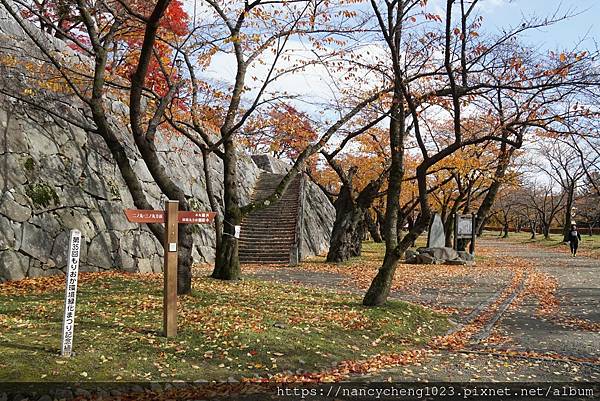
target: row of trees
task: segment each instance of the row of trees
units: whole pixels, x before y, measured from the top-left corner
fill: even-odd
[[[328,259],[337,263],[359,253],[362,226],[385,241],[385,259],[364,298],[364,305],[382,305],[387,299],[396,266],[406,250],[427,227],[434,209],[441,210],[449,227],[454,211],[476,211],[478,228],[486,223],[502,185],[513,179],[510,167],[523,144],[548,133],[559,138],[575,132],[574,127],[592,120],[596,110],[585,106],[595,94],[600,81],[594,60],[598,53],[580,49],[549,52],[527,46],[520,38],[525,31],[551,25],[570,16],[557,14],[546,19],[530,19],[496,33],[485,29],[483,19],[477,15],[480,0],[446,0],[441,14],[435,14],[425,0],[317,0],[224,2],[213,0],[197,1],[198,15],[187,16],[179,0],[144,2],[134,0],[78,1],[0,0],[44,55],[45,72],[62,83],[64,90],[42,94],[64,100],[65,96],[76,96],[85,107],[85,121],[58,115],[101,137],[109,148],[137,208],[151,208],[124,149],[122,133],[116,132],[110,102],[116,98],[128,104],[130,133],[156,184],[169,199],[178,199],[182,210],[190,209],[190,200],[164,167],[156,151],[158,129],[186,136],[194,143],[202,157],[211,207],[224,212],[215,222],[217,236],[214,278],[232,280],[241,274],[234,228],[245,215],[280,198],[295,175],[306,170],[334,200],[336,217]],[[240,204],[236,158],[243,149],[265,149],[293,162],[292,168],[265,203]],[[285,91],[278,83],[290,74],[316,72],[327,79],[329,93],[319,105],[299,92]],[[189,225],[180,225],[179,293],[191,291],[192,237]],[[73,65],[39,35],[39,28],[59,38],[90,61],[85,65]],[[235,72],[230,80],[211,79],[207,73],[213,61],[224,56]],[[210,163],[223,162],[224,194],[213,193]],[[20,100],[43,107],[39,92],[26,92]],[[165,232],[159,224],[149,226],[161,243]],[[588,157],[582,146],[580,157]]]
[[[528,163],[529,168],[523,170],[521,179],[504,188],[493,210],[493,222],[501,226],[506,238],[510,228],[517,230],[528,229],[534,239],[539,231],[545,238],[549,237],[551,228],[560,228],[565,241],[568,240],[568,232],[572,224],[576,223],[581,229],[586,228],[591,236],[594,228],[600,226],[600,193],[598,189],[600,182],[600,160],[595,153],[595,149],[589,147],[590,141],[598,140],[586,135],[582,140],[579,133],[574,135],[545,138],[535,151],[536,160]]]

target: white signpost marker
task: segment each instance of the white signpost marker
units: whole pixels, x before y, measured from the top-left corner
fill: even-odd
[[[81,246],[81,232],[78,230],[72,230],[70,234],[70,241],[68,257],[68,266],[66,274],[65,306],[64,311],[62,336],[61,347],[61,356],[70,357],[72,353],[74,326],[76,299],[79,263]]]

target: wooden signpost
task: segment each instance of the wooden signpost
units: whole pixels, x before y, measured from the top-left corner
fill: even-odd
[[[167,337],[174,337],[177,332],[177,276],[178,254],[178,224],[209,224],[214,220],[216,213],[212,212],[179,211],[179,202],[168,200],[165,205],[165,210],[146,210],[126,209],[125,212],[128,221],[138,223],[165,223],[164,266],[163,272],[164,280],[163,305],[163,321],[164,335]]]

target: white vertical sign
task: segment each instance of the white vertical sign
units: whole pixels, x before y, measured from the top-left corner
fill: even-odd
[[[68,254],[68,266],[66,274],[65,306],[64,311],[61,350],[61,355],[70,357],[72,352],[74,328],[75,311],[77,288],[78,274],[81,244],[81,232],[78,230],[72,230],[70,234],[70,242]]]

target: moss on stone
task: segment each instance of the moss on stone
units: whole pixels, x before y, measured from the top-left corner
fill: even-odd
[[[108,179],[107,183],[109,190],[111,193],[115,198],[120,198],[120,193],[118,185],[112,180]]]
[[[188,203],[190,210],[195,211],[202,211],[201,208],[202,208],[202,204],[198,199],[194,198],[190,198],[188,201]]]
[[[25,168],[28,172],[32,172],[34,169],[35,164],[33,159],[30,156],[29,159],[28,157],[24,163],[24,166]]]
[[[34,205],[44,207],[48,207],[52,203],[56,205],[59,201],[58,195],[53,187],[45,183],[38,183],[34,184],[29,184],[26,188],[26,193],[33,201]]]

